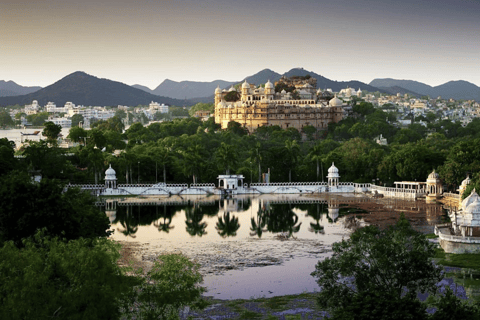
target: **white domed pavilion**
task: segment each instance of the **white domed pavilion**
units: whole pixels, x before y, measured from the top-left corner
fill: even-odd
[[[331,187],[338,187],[340,175],[339,177],[339,171],[337,167],[335,166],[333,162],[332,161],[332,166],[328,169],[328,173],[327,177],[328,181],[328,186]]]
[[[426,186],[428,195],[427,196],[427,200],[433,200],[437,199],[441,196],[443,192],[443,188],[442,183],[439,177],[438,173],[436,173],[434,169],[429,175],[426,182]]]
[[[117,187],[117,181],[116,174],[115,170],[111,167],[111,163],[105,173],[105,187],[108,188],[116,189]]]

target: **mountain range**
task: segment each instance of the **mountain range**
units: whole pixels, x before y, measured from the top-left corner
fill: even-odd
[[[440,96],[444,99],[468,100],[472,99],[480,102],[480,87],[476,86],[476,85],[466,81],[450,81],[441,85],[433,87],[420,82],[409,80],[399,80],[386,78],[384,79],[375,79],[369,83],[371,85],[380,88],[386,88],[399,87],[419,94],[420,95],[427,95],[433,98]]]
[[[34,92],[35,92],[41,89],[41,87],[35,86],[31,87],[23,86],[19,85],[13,81],[8,81],[0,80],[0,97],[10,96],[14,96],[28,94]]]
[[[42,106],[50,100],[58,105],[62,105],[69,100],[78,105],[92,105],[109,106],[122,105],[135,106],[141,104],[145,105],[153,101],[170,105],[185,106],[194,104],[198,102],[213,102],[214,98],[213,92],[218,85],[223,89],[244,81],[231,81],[217,80],[209,82],[182,81],[178,82],[167,79],[153,90],[141,85],[130,86],[123,83],[97,77],[78,71],[63,78],[51,85],[44,88],[38,87],[23,87],[11,81],[0,81],[0,94],[0,106],[29,104],[36,99]],[[301,68],[295,68],[283,74],[285,77],[309,75],[317,79],[317,87],[323,89],[329,88],[336,92],[348,87],[372,92],[379,91],[392,94],[401,93],[408,93],[416,96],[427,95],[433,98],[440,96],[444,98],[465,99],[474,99],[480,102],[480,88],[473,84],[466,81],[451,81],[439,86],[433,87],[420,82],[409,80],[381,79],[375,79],[368,84],[358,81],[333,81],[314,72],[305,70]],[[245,78],[249,83],[260,84],[270,81],[274,82],[279,80],[283,75],[269,69],[265,69]]]
[[[58,105],[64,105],[68,100],[78,105],[97,106],[112,106],[121,105],[136,106],[140,104],[148,104],[152,101],[173,105],[183,105],[185,101],[165,97],[157,96],[122,83],[106,79],[101,79],[79,71],[66,76],[60,80],[51,85],[32,93],[16,96],[0,97],[0,106],[14,105],[17,104],[21,105],[30,104],[33,100],[37,100],[41,106],[50,101],[54,102]]]
[[[210,82],[204,82],[186,81],[178,82],[167,79],[160,84],[154,91],[144,86],[136,85],[134,87],[153,94],[161,95],[181,99],[190,99],[201,102],[212,102],[214,99],[214,89],[218,86],[223,89],[247,80],[248,83],[259,84],[265,83],[269,80],[272,82],[278,81],[283,75],[269,69],[264,69],[253,75],[249,76],[242,80],[229,82],[230,81],[217,80]],[[369,91],[379,91],[379,89],[358,81],[333,81],[322,76],[314,72],[305,70],[302,68],[295,68],[283,74],[287,77],[296,76],[304,76],[309,75],[317,79],[317,87],[323,89],[331,88],[335,92],[347,87],[352,87],[356,89],[360,88]]]

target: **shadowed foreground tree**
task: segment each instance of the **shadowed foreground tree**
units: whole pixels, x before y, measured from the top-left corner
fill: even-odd
[[[0,247],[0,273],[2,277],[0,284],[0,319],[105,319],[109,320],[120,319],[179,319],[179,311],[183,306],[203,307],[204,303],[200,295],[206,290],[198,284],[203,280],[198,270],[199,265],[178,254],[166,254],[158,257],[152,269],[144,276],[126,274],[117,263],[119,256],[119,245],[108,239],[79,239],[66,242],[57,238],[52,239],[39,232],[34,237],[23,240],[23,248],[17,248],[11,240]]]
[[[45,235],[58,236],[68,239],[104,237],[109,235],[109,221],[107,216],[93,205],[95,199],[90,194],[80,190],[72,188],[63,193],[63,186],[54,180],[44,179],[39,183],[33,183],[26,173],[13,172],[0,179],[0,242],[12,240],[17,246],[21,246],[22,239],[33,236],[38,229],[46,228]]]
[[[435,246],[427,240],[425,236],[415,231],[402,214],[397,224],[381,231],[377,226],[369,226],[356,230],[348,240],[333,244],[333,256],[318,263],[312,275],[317,278],[317,282],[321,288],[318,298],[319,305],[329,311],[333,319],[428,319],[433,317],[426,312],[427,304],[421,302],[417,297],[418,293],[436,294],[438,289],[437,284],[443,277],[441,269],[432,263],[431,259],[435,254]],[[445,303],[436,303],[442,307],[439,312],[456,305],[451,296],[447,294],[438,298]],[[468,311],[467,305],[459,302],[458,306]],[[441,314],[437,312],[433,319],[442,319]]]

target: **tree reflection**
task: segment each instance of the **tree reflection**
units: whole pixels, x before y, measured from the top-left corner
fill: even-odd
[[[307,215],[312,217],[315,221],[316,222],[310,222],[310,226],[308,229],[309,231],[314,233],[317,234],[324,234],[325,232],[324,228],[319,222],[324,212],[324,204],[322,203],[323,204],[318,204],[314,207],[310,207],[307,211]]]
[[[132,213],[132,207],[126,207],[126,214],[124,218],[119,221],[124,229],[122,230],[118,228],[116,230],[123,234],[127,237],[136,238],[135,234],[138,230],[138,224],[135,220]]]
[[[185,208],[186,220],[186,231],[192,236],[198,236],[200,237],[208,233],[206,231],[207,223],[202,221],[204,216],[203,211],[198,209],[199,207],[193,206],[195,207],[189,207]]]
[[[168,213],[166,207],[164,204],[163,208],[163,212],[161,215],[160,219],[159,219],[152,224],[156,227],[157,227],[158,231],[161,232],[169,233],[170,230],[174,228],[174,226],[171,226],[172,220],[172,216],[169,211]],[[157,212],[157,217],[158,215],[158,205],[156,208]]]
[[[267,230],[272,233],[287,232],[287,238],[291,238],[293,234],[299,232],[302,222],[298,223],[299,218],[292,210],[291,205],[272,205],[266,213],[266,218]]]
[[[223,217],[219,217],[216,226],[218,233],[221,237],[226,238],[224,237],[236,236],[237,232],[237,231],[240,227],[240,225],[238,221],[238,218],[234,216],[230,217],[230,211],[229,213],[228,211],[224,213]]]
[[[266,227],[265,229],[266,223],[266,219],[265,215],[266,211],[262,208],[261,204],[259,202],[257,214],[257,219],[251,218],[251,224],[250,231],[251,229],[250,235],[253,236],[257,235],[260,239],[264,231],[267,231]]]

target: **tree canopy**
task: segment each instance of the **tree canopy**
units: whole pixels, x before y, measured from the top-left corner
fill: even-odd
[[[432,259],[435,255],[435,246],[426,239],[424,235],[414,231],[402,214],[397,224],[381,231],[377,226],[369,226],[356,230],[348,240],[333,244],[333,256],[317,263],[316,269],[312,274],[321,288],[317,300],[320,306],[329,311],[334,319],[428,319],[427,306],[417,298],[417,293],[437,294],[438,284],[443,277],[441,268],[432,263]],[[441,310],[433,319],[441,319]],[[439,299],[447,298],[453,300],[451,296],[442,295]],[[443,301],[451,305],[454,301]],[[458,298],[453,298],[460,303]]]

